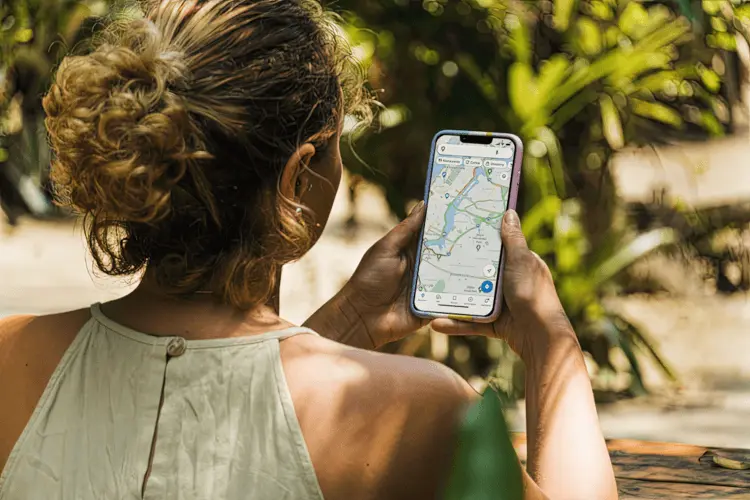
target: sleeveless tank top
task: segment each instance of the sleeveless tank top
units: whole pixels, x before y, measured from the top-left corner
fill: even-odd
[[[63,356],[26,427],[12,451],[0,478],[0,500],[85,500],[120,499],[239,500],[323,500],[322,495],[295,411],[280,359],[279,341],[298,334],[316,334],[307,328],[292,328],[249,337],[188,341],[179,337],[156,337],[129,329],[105,317],[97,304],[91,307],[92,315]],[[150,462],[152,467],[145,488],[143,481]]]

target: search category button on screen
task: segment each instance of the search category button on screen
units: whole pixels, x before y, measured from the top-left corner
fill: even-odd
[[[438,157],[437,159],[437,163],[439,164],[446,165],[461,165],[463,161],[462,160],[461,158],[442,157]]]
[[[484,162],[484,166],[486,167],[497,168],[507,168],[510,166],[509,162],[500,160],[485,160]]]

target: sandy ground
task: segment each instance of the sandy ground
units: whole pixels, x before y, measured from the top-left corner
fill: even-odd
[[[664,441],[728,447],[750,448],[750,433],[747,429],[750,410],[750,297],[738,296],[727,297],[713,296],[708,297],[654,298],[632,297],[617,299],[622,312],[648,332],[659,350],[670,364],[680,379],[681,387],[671,389],[654,365],[645,358],[646,380],[654,391],[652,396],[610,404],[599,405],[600,422],[607,437]],[[511,412],[511,428],[523,429],[523,408]]]
[[[620,301],[623,312],[644,326],[683,379],[685,386],[681,392],[600,407],[600,417],[606,436],[613,437],[674,441],[709,445],[750,447],[750,434],[746,431],[750,408],[750,298],[695,297],[679,299],[657,299],[627,298]],[[0,227],[0,316],[19,313],[45,313],[83,307],[93,302],[110,300],[128,292],[134,283],[97,276],[87,258],[80,230],[73,222],[49,223],[25,220],[15,231]],[[289,266],[284,272],[282,290],[282,315],[298,324],[324,302],[345,282],[368,247],[395,224],[377,188],[365,187],[357,208],[359,227],[354,236],[347,230],[345,222],[349,214],[348,200],[342,188],[329,225],[319,244],[302,260]],[[523,415],[522,411],[512,413],[513,427],[523,429]],[[655,370],[649,370],[653,382],[660,382]]]

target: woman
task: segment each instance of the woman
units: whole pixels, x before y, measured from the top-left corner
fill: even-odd
[[[421,206],[368,251],[350,282],[300,328],[280,319],[276,302],[281,266],[302,256],[314,244],[326,223],[342,171],[339,142],[344,114],[367,118],[366,97],[335,28],[313,0],[167,0],[149,7],[146,18],[119,26],[92,54],[64,59],[44,103],[55,160],[52,175],[62,202],[84,214],[89,247],[99,269],[113,276],[141,276],[139,288],[124,298],[88,309],[47,316],[10,318],[0,323],[0,380],[13,382],[0,385],[0,500],[136,498],[159,499],[363,499],[436,498],[450,469],[458,419],[476,395],[460,377],[441,365],[418,359],[374,353],[372,349],[403,337],[423,324],[408,312],[406,297],[411,255],[424,214]],[[597,423],[591,389],[576,338],[561,309],[548,269],[527,247],[514,212],[504,218],[506,313],[496,325],[471,325],[437,319],[432,327],[447,333],[504,337],[526,362],[529,459],[525,498],[609,499],[617,495],[608,454]]]

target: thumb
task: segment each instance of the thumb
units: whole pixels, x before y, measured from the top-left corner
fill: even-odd
[[[418,235],[423,223],[425,214],[425,206],[424,201],[420,201],[406,218],[389,232],[381,241],[387,247],[396,251],[400,251],[412,244],[415,237]]]
[[[509,209],[504,215],[501,227],[501,237],[509,259],[511,259],[528,251],[528,245],[525,237],[522,231],[519,217],[515,210]]]

